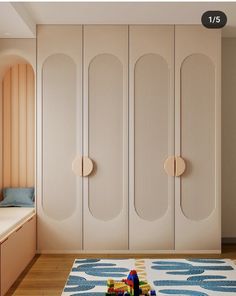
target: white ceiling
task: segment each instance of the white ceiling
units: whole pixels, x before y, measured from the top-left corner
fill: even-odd
[[[236,2],[144,2],[0,2],[0,38],[35,38],[36,24],[200,24],[201,20],[201,15],[208,10],[221,10],[225,12],[228,18],[227,26],[223,30],[223,36],[228,37],[236,37]]]
[[[0,38],[31,38],[35,36],[36,30],[35,22],[34,20],[30,18],[30,16],[24,7],[23,4],[17,3],[16,2],[14,6],[9,2],[1,2],[0,5]]]

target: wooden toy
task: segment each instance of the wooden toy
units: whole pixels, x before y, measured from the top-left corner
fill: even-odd
[[[116,281],[112,279],[108,279],[107,282],[108,289],[105,295],[108,296],[139,296],[143,295],[144,296],[150,296],[150,295],[154,296],[156,295],[156,291],[151,289],[151,286],[145,281],[139,281],[139,279],[136,270],[131,270],[127,278],[128,279],[124,279],[121,281]]]

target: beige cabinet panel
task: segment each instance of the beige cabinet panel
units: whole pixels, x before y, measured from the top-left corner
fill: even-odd
[[[81,123],[82,102],[82,26],[50,26],[44,25],[38,27],[38,107],[38,126],[38,143],[42,142],[42,146],[38,145],[38,165],[41,169],[39,176],[43,176],[40,182],[41,186],[38,191],[38,199],[37,206],[39,219],[38,220],[38,249],[42,252],[75,252],[82,248],[82,183],[81,178],[76,176],[72,170],[72,162],[82,152],[82,121]]]
[[[235,121],[236,99],[235,101],[236,85],[235,81],[236,73],[236,61],[235,57],[236,49],[236,38],[223,38],[222,41],[222,129],[223,127],[222,134],[222,234],[223,238],[232,238],[236,237],[236,226],[235,222],[236,210],[236,201],[235,197],[236,187],[235,177],[236,159],[235,155],[236,147],[236,139],[234,130],[235,128]]]
[[[129,69],[130,111],[130,151],[129,155],[130,167],[130,182],[129,209],[130,219],[129,242],[131,250],[150,250],[173,249],[174,245],[174,178],[167,175],[164,169],[165,160],[174,153],[174,122],[173,118],[174,110],[173,82],[174,60],[174,26],[130,26],[130,65]]]
[[[206,29],[201,26],[176,26],[175,45],[175,137],[175,154],[181,156],[186,162],[186,170],[180,177],[176,177],[175,182],[175,246],[176,250],[203,250],[219,251],[221,247],[220,206],[220,86],[220,61],[221,57],[220,46],[221,36],[219,30],[210,30]]]
[[[84,155],[90,157],[93,161],[95,165],[93,173],[87,178],[83,178],[84,186],[84,204],[84,249],[89,250],[124,250],[128,248],[128,214],[127,210],[128,194],[128,137],[128,90],[127,86],[128,76],[128,26],[101,26],[84,26]]]

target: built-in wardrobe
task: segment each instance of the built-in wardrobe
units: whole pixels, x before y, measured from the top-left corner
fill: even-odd
[[[221,248],[220,157],[220,82],[221,36],[219,30],[209,30],[201,26],[145,25],[86,25],[48,26],[38,26],[37,37],[37,178],[38,252],[73,252],[77,251],[116,252],[219,252]]]

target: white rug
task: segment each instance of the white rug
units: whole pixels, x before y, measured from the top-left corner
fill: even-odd
[[[157,295],[176,295],[180,296],[184,295],[199,296],[236,296],[236,267],[232,260],[224,259],[133,259],[77,259],[74,263],[63,292],[61,296],[103,296],[107,290],[106,284],[107,278],[112,278],[116,280],[120,280],[126,277],[131,269],[136,269],[140,279],[147,280],[152,288],[156,290]]]

